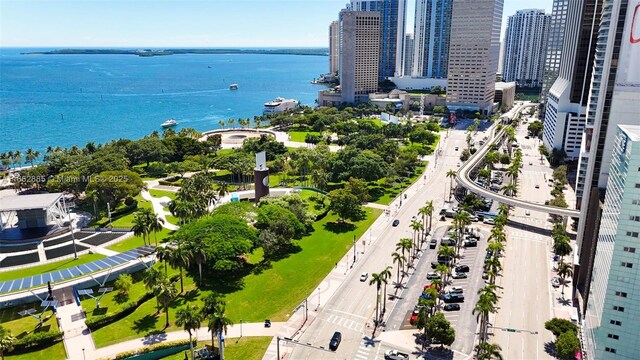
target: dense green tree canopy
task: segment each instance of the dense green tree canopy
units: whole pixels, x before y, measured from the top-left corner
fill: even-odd
[[[123,170],[121,171],[105,171],[91,177],[86,188],[87,191],[92,191],[96,193],[101,202],[110,204],[112,208],[127,197],[132,197],[138,194],[143,187],[143,183],[139,175],[129,170]]]
[[[202,242],[207,255],[207,260],[206,264],[208,268],[218,271],[226,271],[237,269],[241,264],[240,257],[253,249],[257,242],[256,231],[250,228],[246,222],[230,215],[217,214],[210,216],[204,217],[186,224],[174,233],[171,238],[179,244],[185,244],[197,242]]]

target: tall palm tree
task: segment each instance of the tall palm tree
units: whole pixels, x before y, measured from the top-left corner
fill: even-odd
[[[489,238],[490,242],[491,240],[499,242],[503,242],[506,241],[506,235],[502,229],[498,227],[493,227],[490,234]]]
[[[429,217],[429,223],[428,232],[431,233],[432,227],[432,223],[433,213],[435,209],[434,207],[433,200],[431,200],[427,202],[423,208]]]
[[[163,281],[156,285],[157,289],[157,299],[160,304],[164,309],[166,317],[165,329],[170,326],[169,319],[169,307],[172,302],[178,295],[175,285],[165,278]]]
[[[228,122],[230,126],[230,127],[234,128],[235,122],[235,120],[233,119],[229,119]]]
[[[510,183],[502,187],[500,190],[502,190],[506,196],[507,195],[513,197],[517,194],[518,186],[514,182],[510,182]]]
[[[156,251],[155,253],[158,260],[163,262],[164,264],[165,275],[168,275],[168,270],[167,266],[171,261],[173,250],[171,247],[167,246],[156,247]]]
[[[0,356],[2,360],[4,359],[5,352],[9,352],[13,351],[15,342],[16,342],[16,338],[11,335],[11,332],[0,325]]]
[[[26,150],[25,154],[25,158],[26,162],[29,162],[33,167],[33,162],[36,158],[34,150],[31,148],[30,148]]]
[[[135,236],[141,236],[145,245],[147,245],[146,241],[149,228],[148,225],[147,220],[142,212],[137,212],[134,216],[132,230]]]
[[[191,305],[187,304],[186,307],[178,309],[176,313],[176,326],[182,326],[184,330],[188,332],[189,336],[189,341],[191,356],[192,359],[195,359],[192,337],[192,331],[200,328],[202,317],[201,313],[199,309],[196,305]]]
[[[487,249],[491,251],[494,254],[498,254],[496,253],[500,252],[504,251],[504,246],[502,242],[496,241],[489,241]]]
[[[456,244],[456,253],[458,254],[461,248],[466,226],[470,225],[472,222],[469,213],[462,211],[464,212],[459,212],[454,216],[453,225],[457,229],[458,233]]]
[[[20,165],[22,164],[22,154],[20,150],[16,150],[13,154],[12,162],[14,166],[15,169],[16,165]]]
[[[376,311],[375,324],[377,325],[380,318],[379,317],[380,292],[381,287],[383,283],[386,283],[386,280],[381,274],[377,273],[372,273],[371,276],[369,283],[370,286],[374,284],[376,285]]]
[[[477,345],[475,349],[477,353],[477,360],[491,360],[495,359],[499,360],[503,360],[503,357],[500,352],[502,350],[500,345],[493,343],[489,343],[485,341]]]
[[[495,255],[485,260],[484,266],[487,271],[491,271],[493,275],[490,275],[490,283],[493,284],[495,283],[495,278],[499,273],[502,269],[502,267],[498,257],[497,257],[495,253],[493,254]]]
[[[394,252],[393,254],[392,252],[392,257],[393,263],[397,263],[397,280],[396,282],[399,287],[400,284],[400,269],[403,268],[403,265],[406,260],[406,259],[403,255],[396,252]]]
[[[183,269],[189,268],[190,260],[191,256],[188,248],[184,244],[180,244],[174,248],[172,254],[170,258],[170,265],[175,268],[179,268],[180,280],[180,293],[184,292],[183,281]]]
[[[489,298],[481,296],[475,305],[474,309],[472,310],[472,314],[476,315],[476,319],[480,324],[480,341],[482,342],[486,341],[487,329],[489,314],[497,311],[493,302]]]
[[[419,249],[419,245],[416,240],[416,235],[422,228],[422,223],[418,221],[412,221],[410,225],[410,226],[413,231],[412,244],[413,249],[414,257],[416,257]]]
[[[188,254],[190,258],[188,263],[194,263],[198,265],[199,275],[199,282],[202,286],[202,266],[207,260],[207,252],[204,244],[200,241],[196,241],[189,243],[188,248],[189,249]]]
[[[6,154],[6,156],[9,161],[11,165],[14,165],[14,152],[10,150]]]
[[[402,257],[406,259],[408,258],[405,255],[405,251],[410,251],[412,247],[412,244],[411,239],[405,238],[401,238],[396,245],[396,251],[401,250],[402,252]],[[405,261],[405,262],[407,266],[407,273],[408,271],[409,265],[409,261]]]
[[[11,157],[6,153],[4,152],[2,153],[0,153],[0,163],[5,167],[9,167],[12,163]]]
[[[163,229],[164,220],[159,217],[152,209],[147,208],[143,210],[143,216],[145,217],[147,228],[148,233],[153,232],[154,234],[155,246],[158,247],[157,238],[157,233]]]
[[[220,120],[219,123],[220,126],[223,130],[225,126],[226,125],[224,121]]]
[[[388,278],[389,279],[392,275],[391,271],[392,267],[391,266],[387,266],[387,267],[379,273],[383,277],[384,281],[384,287],[382,300],[383,302],[383,307],[382,314],[384,315],[386,312],[387,289]]]
[[[563,262],[564,256],[571,254],[572,250],[572,248],[568,240],[568,238],[559,238],[561,239],[556,239],[556,241],[554,241],[553,248],[555,254],[560,257],[560,262]]]
[[[208,328],[211,333],[216,335],[218,339],[219,351],[220,356],[220,360],[224,360],[224,352],[222,342],[222,333],[227,334],[228,326],[233,325],[232,320],[226,316],[226,304],[218,304],[215,308],[213,312],[208,317]]]
[[[449,246],[443,245],[439,247],[438,251],[438,255],[441,256],[452,259],[454,259],[456,255],[456,252],[454,248]]]
[[[562,281],[562,295],[564,299],[564,293],[566,282],[566,278],[569,277],[573,276],[573,267],[570,263],[565,263],[561,261],[558,266],[558,270],[557,272],[560,277],[561,275]]]
[[[445,264],[438,264],[435,269],[436,273],[439,273],[444,284],[448,283],[447,282],[448,275],[450,272],[450,267]]]
[[[179,224],[182,225],[188,221],[192,217],[193,211],[193,206],[190,202],[177,199],[175,199],[170,202],[168,207],[170,212],[179,219]]]
[[[449,198],[449,202],[451,202],[451,198],[453,193],[453,181],[457,174],[457,173],[455,170],[451,169],[447,171],[446,177],[450,178],[450,187]]]
[[[156,296],[157,303],[155,308],[157,309],[156,314],[159,312],[159,303],[157,297],[159,289],[157,285],[164,282],[168,277],[159,270],[152,267],[145,270],[143,277],[143,283],[146,289],[152,292],[154,296]]]

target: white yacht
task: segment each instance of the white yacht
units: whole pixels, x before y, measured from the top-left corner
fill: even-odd
[[[272,114],[277,113],[296,108],[299,104],[299,101],[292,99],[286,99],[278,97],[274,101],[266,102],[264,105],[263,114]]]
[[[173,119],[169,119],[161,124],[161,127],[164,128],[168,128],[173,127],[177,125],[178,125],[177,121]]]
[[[230,90],[237,90],[238,88],[238,84],[234,83],[232,84],[230,84]]]

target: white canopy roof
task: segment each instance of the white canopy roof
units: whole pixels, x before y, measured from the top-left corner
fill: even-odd
[[[50,193],[46,194],[18,195],[12,195],[0,198],[0,212],[35,209],[47,209],[51,207],[59,200],[63,193]]]

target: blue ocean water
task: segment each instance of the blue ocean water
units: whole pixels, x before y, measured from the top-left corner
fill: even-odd
[[[160,129],[160,124],[170,118],[176,119],[182,127],[191,127],[201,131],[219,128],[219,121],[231,118],[251,118],[262,113],[263,103],[276,97],[295,98],[307,105],[313,105],[321,86],[310,84],[311,80],[327,70],[328,57],[322,56],[271,55],[171,55],[145,58],[131,55],[19,55],[36,49],[0,48],[0,151],[35,149],[44,152],[47,146],[83,146],[90,141],[100,143],[119,138],[138,138]],[[238,91],[228,90],[231,83],[238,83]]]

